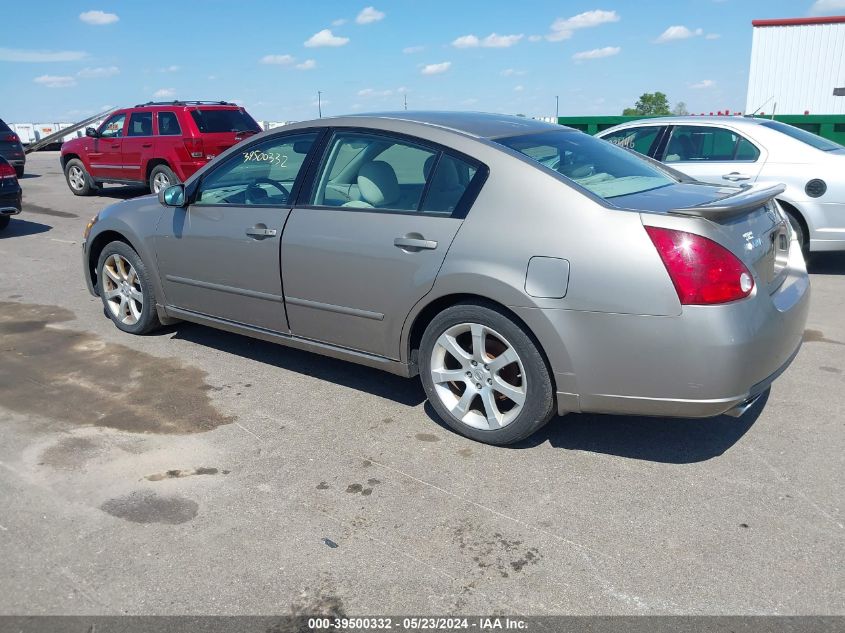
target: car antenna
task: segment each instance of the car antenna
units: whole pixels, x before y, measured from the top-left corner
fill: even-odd
[[[764,107],[771,101],[776,97],[773,95],[763,103],[753,112],[752,112],[750,116],[754,116]]]

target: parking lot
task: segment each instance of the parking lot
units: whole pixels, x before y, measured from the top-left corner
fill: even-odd
[[[376,614],[512,613],[517,614],[841,614],[845,608],[843,481],[845,455],[845,254],[816,255],[811,262],[812,305],[802,351],[765,400],[739,419],[684,420],[590,415],[562,416],[517,448],[497,448],[466,440],[437,424],[419,382],[196,325],[179,324],[142,338],[122,334],[104,317],[101,301],[87,294],[81,271],[81,235],[87,221],[103,206],[144,192],[109,186],[97,197],[75,198],[66,187],[56,151],[30,155],[24,187],[24,210],[0,236],[0,557],[6,570],[0,581],[0,611],[7,614],[273,614],[277,613]]]

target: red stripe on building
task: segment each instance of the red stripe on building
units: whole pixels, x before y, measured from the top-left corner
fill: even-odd
[[[785,26],[808,25],[830,24],[839,23],[845,23],[845,16],[830,16],[828,17],[790,18],[780,19],[767,19],[753,20],[751,24],[755,27]]]

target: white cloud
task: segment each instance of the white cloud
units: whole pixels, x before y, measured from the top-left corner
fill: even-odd
[[[543,36],[539,35],[531,35],[527,38],[529,42],[538,42],[542,40],[543,40]]]
[[[551,28],[551,32],[545,37],[550,41],[557,41],[569,39],[575,30],[597,27],[602,24],[617,22],[621,19],[615,11],[593,10],[578,14],[569,18],[559,18],[552,23]]]
[[[367,88],[358,91],[357,95],[360,97],[386,97],[394,95],[394,91],[389,89],[381,90],[376,90],[371,88]],[[401,87],[395,92],[401,93],[405,92],[405,88]]]
[[[43,63],[77,61],[88,57],[88,53],[79,51],[57,51],[20,49],[0,48],[0,61],[9,62]]]
[[[317,67],[317,62],[313,59],[307,59],[302,62],[297,64],[296,64],[295,68],[299,70],[311,70]]]
[[[116,14],[104,12],[100,10],[93,10],[84,12],[79,15],[80,20],[90,25],[98,25],[98,26],[111,24],[119,21],[119,17]]]
[[[462,36],[457,38],[452,42],[452,46],[459,48],[472,48],[476,47],[497,48],[505,48],[513,46],[521,40],[524,36],[523,34],[505,35],[499,35],[495,33],[494,32],[482,39],[473,34]]]
[[[377,10],[372,6],[367,6],[358,15],[355,20],[357,24],[368,24],[382,20],[387,15],[383,12]]]
[[[715,86],[716,82],[713,80],[705,79],[697,83],[689,85],[691,89],[702,89],[711,88]]]
[[[334,35],[330,29],[323,29],[315,34],[307,40],[304,44],[307,47],[337,47],[345,45],[349,42],[349,38],[337,36]]]
[[[716,40],[721,38],[721,35],[717,33],[710,33],[705,36],[706,41],[707,40]]]
[[[177,72],[182,69],[181,68],[180,66],[176,65],[169,65],[171,66],[164,67],[159,69],[159,72],[167,73],[168,72]]]
[[[616,47],[609,46],[580,52],[573,55],[572,59],[576,61],[580,61],[604,58],[617,55],[621,51],[621,47]]]
[[[264,64],[275,65],[291,65],[295,61],[294,57],[288,54],[268,54],[260,59],[260,63]]]
[[[435,75],[444,73],[448,71],[451,66],[451,62],[447,62],[440,63],[430,64],[423,66],[421,70],[421,74],[426,75]]]
[[[331,26],[336,27],[342,26],[342,25],[346,24],[348,20],[344,18],[340,18],[342,19],[336,19],[331,22]]]
[[[154,92],[153,95],[154,98],[173,98],[176,94],[176,90],[173,88],[163,88]]]
[[[421,52],[426,49],[425,48],[424,46],[410,46],[405,48],[401,51],[405,54],[412,54]]]
[[[663,43],[671,41],[687,39],[703,35],[703,30],[699,28],[692,30],[683,25],[669,26],[655,41],[655,43]]]
[[[104,78],[114,76],[120,73],[118,66],[110,66],[108,67],[99,67],[91,68],[87,67],[77,72],[77,76],[81,78],[91,79],[92,78]]]
[[[513,88],[513,90],[517,92],[521,92],[524,91],[524,86],[522,85],[518,85]]]
[[[76,80],[71,76],[42,75],[33,79],[34,82],[40,85],[50,88],[68,88],[76,85]]]
[[[511,68],[508,68],[501,71],[501,75],[506,77],[515,76],[521,76],[527,73],[523,70],[519,70]]]
[[[811,7],[810,14],[813,15],[836,14],[845,11],[845,0],[816,0]]]

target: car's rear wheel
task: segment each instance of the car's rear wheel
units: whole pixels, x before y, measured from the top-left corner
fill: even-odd
[[[474,304],[458,304],[446,310],[433,319],[426,329],[420,345],[420,370],[422,382],[430,403],[441,419],[455,431],[478,441],[498,445],[510,444],[528,437],[548,422],[554,413],[554,395],[550,374],[543,356],[532,338],[522,327],[496,308]]]
[[[158,165],[150,172],[149,185],[151,193],[158,194],[160,191],[180,182],[178,176],[166,165]]]
[[[93,183],[82,162],[78,159],[71,159],[66,164],[64,169],[67,183],[72,192],[76,195],[81,196],[85,196],[90,195],[97,190]]]
[[[146,268],[139,255],[127,243],[116,241],[108,244],[101,252],[98,263],[98,289],[107,315],[119,329],[134,334],[147,334],[160,326],[155,307],[155,298]]]
[[[0,230],[4,229],[9,225],[10,221],[10,216],[8,215],[0,215]]]
[[[18,167],[15,167],[16,176],[19,180],[20,179],[24,176],[25,170],[26,169],[22,166]]]
[[[802,249],[805,259],[809,256],[810,252],[808,235],[807,237],[802,223],[791,211],[786,211],[786,214],[791,226]]]

